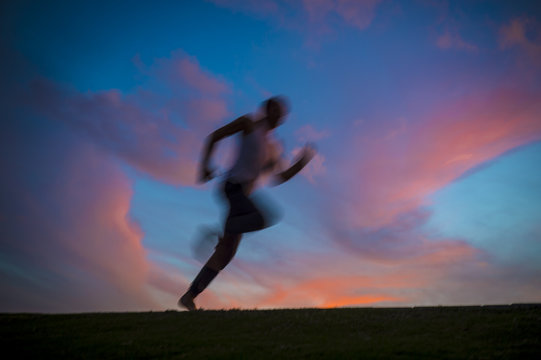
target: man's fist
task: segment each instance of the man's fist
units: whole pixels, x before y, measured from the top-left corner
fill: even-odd
[[[316,147],[315,144],[311,143],[307,143],[303,148],[301,153],[302,159],[304,159],[305,164],[309,162],[317,153]]]
[[[200,183],[204,183],[214,178],[215,176],[215,171],[207,166],[203,166],[201,169],[199,176],[199,179],[198,179]]]

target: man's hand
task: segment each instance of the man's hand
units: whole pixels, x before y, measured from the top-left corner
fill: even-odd
[[[208,166],[216,142],[217,142],[224,138],[235,134],[242,131],[245,134],[250,133],[253,129],[254,125],[249,116],[242,116],[232,122],[214,131],[207,137],[205,146],[203,152],[203,156],[201,162],[201,167],[198,176],[197,182],[204,183],[215,177],[215,171]]]
[[[316,154],[316,149],[314,144],[308,143],[303,148],[300,153],[300,155],[294,164],[288,169],[277,174],[275,178],[275,185],[277,185],[286,182],[303,169]]]
[[[200,171],[198,180],[200,183],[204,183],[211,180],[215,177],[215,171],[207,166],[206,165],[202,167]]]
[[[307,143],[303,148],[301,151],[301,158],[303,162],[303,167],[312,160],[312,158],[316,155],[317,151],[314,143]]]

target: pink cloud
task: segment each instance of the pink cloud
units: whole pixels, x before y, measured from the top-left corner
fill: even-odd
[[[139,70],[148,77],[148,81],[138,88],[136,93],[131,95],[134,101],[161,113],[181,119],[189,129],[199,133],[206,133],[229,115],[226,98],[231,92],[230,85],[224,80],[201,67],[197,59],[181,50],[171,52],[169,57],[156,59],[149,67],[139,62]]]
[[[63,204],[63,209],[66,213],[68,221],[62,229],[65,233],[59,240],[63,243],[64,249],[69,249],[79,269],[83,268],[90,273],[98,275],[102,280],[112,283],[115,289],[123,291],[128,296],[135,296],[140,305],[149,305],[150,301],[146,296],[144,287],[148,268],[145,252],[141,242],[143,236],[142,229],[129,217],[130,203],[132,195],[131,183],[122,172],[101,153],[89,146],[77,151],[72,151],[69,158],[64,182],[57,185],[58,201]]]
[[[229,91],[227,85],[223,82],[215,78],[211,75],[202,70],[196,58],[192,57],[180,59],[177,64],[179,72],[179,80],[184,82],[192,89],[199,91],[200,93],[214,95],[220,95]]]
[[[11,172],[2,185],[8,187],[13,196],[19,199],[18,205],[11,210],[8,223],[4,228],[7,238],[2,245],[8,259],[7,266],[2,270],[3,295],[0,301],[3,309],[11,311],[49,311],[54,312],[140,310],[158,307],[146,290],[148,267],[145,251],[141,243],[143,235],[141,229],[129,216],[130,202],[132,194],[131,183],[115,163],[101,151],[79,139],[59,142],[53,138],[41,138],[42,143],[49,144],[37,154],[19,156],[19,167],[32,167],[43,181],[25,177],[24,172],[19,173]],[[36,155],[41,162],[36,162]]]
[[[210,133],[213,126],[216,126],[217,122],[216,119],[224,119],[229,113],[227,109],[227,105],[222,101],[216,101],[212,99],[191,99],[179,104],[179,113],[183,115],[187,123],[191,125],[193,129],[198,131],[201,134],[206,134]]]
[[[541,26],[534,20],[526,18],[515,18],[510,21],[510,23],[502,26],[500,30],[500,36],[499,40],[501,49],[508,49],[517,47],[524,52],[528,60],[528,65],[532,64],[537,67],[538,67],[541,62]],[[528,36],[529,31],[533,33],[533,36]]]
[[[194,133],[177,125],[167,117],[144,109],[141,105],[117,91],[112,90],[89,94],[84,94],[63,89],[48,81],[35,81],[32,86],[31,96],[28,100],[39,113],[54,121],[63,122],[101,147],[141,171],[170,183],[193,184],[195,177],[195,163],[197,139]]]
[[[344,184],[348,189],[348,206],[341,208],[349,226],[376,228],[389,224],[398,216],[424,204],[426,196],[441,188],[476,166],[518,146],[541,139],[541,124],[538,120],[541,113],[541,108],[537,94],[523,91],[499,89],[486,96],[478,95],[466,97],[433,112],[420,121],[403,123],[400,127],[393,123],[389,123],[369,133],[354,137],[351,147],[358,157],[343,162],[340,171],[348,174],[348,181]]]

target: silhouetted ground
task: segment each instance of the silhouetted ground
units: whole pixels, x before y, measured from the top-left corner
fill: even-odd
[[[55,315],[31,314],[0,314],[0,342],[4,354],[14,354],[8,358],[40,359],[45,358],[89,358],[96,359],[119,358],[175,358],[266,359],[301,358],[338,358],[493,359],[526,358],[541,359],[541,304],[526,305],[458,307],[376,308],[268,310],[175,312],[59,314]]]

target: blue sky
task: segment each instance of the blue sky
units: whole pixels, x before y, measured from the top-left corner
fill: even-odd
[[[284,94],[292,106],[287,122],[275,132],[288,160],[306,141],[316,143],[319,154],[303,172],[282,187],[261,189],[283,216],[273,228],[246,236],[235,259],[199,299],[204,308],[379,306],[534,302],[540,300],[540,204],[541,110],[541,23],[536,4],[526,1],[396,1],[392,0],[256,1],[215,0],[172,2],[19,2],[1,5],[2,105],[6,115],[2,123],[2,158],[1,256],[2,311],[42,311],[51,312],[164,309],[174,307],[179,294],[185,290],[202,264],[190,251],[201,225],[220,226],[224,210],[219,200],[219,180],[201,186],[194,181],[205,135],[242,114],[256,113],[260,103],[271,95]],[[237,139],[229,139],[218,146],[216,161],[225,172]]]

